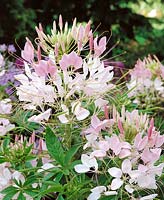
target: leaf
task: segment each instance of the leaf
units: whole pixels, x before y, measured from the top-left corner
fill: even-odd
[[[73,157],[77,152],[80,147],[81,146],[76,146],[78,145],[72,147],[66,152],[65,161],[66,165],[70,162]]]
[[[23,186],[27,186],[37,182],[37,180],[34,174],[33,176],[31,176],[27,178],[26,179],[26,180],[23,185]]]
[[[64,200],[63,196],[61,195],[59,195],[57,199],[58,200]]]
[[[18,200],[26,200],[26,199],[21,191],[18,197]]]
[[[10,143],[10,136],[8,134],[7,138],[6,136],[3,142],[3,150],[7,149],[7,148]]]
[[[137,42],[141,45],[144,45],[146,41],[146,39],[144,37],[137,35],[136,34],[135,38]]]
[[[40,192],[39,195],[45,196],[44,195],[55,192],[63,192],[63,186],[61,184],[57,184],[53,186],[48,188],[48,189],[45,190]]]
[[[59,183],[63,176],[63,173],[58,173],[54,180],[55,183]]]
[[[49,154],[62,166],[64,166],[64,151],[61,144],[59,140],[55,135],[53,131],[48,127],[46,129],[46,134],[45,138],[46,140],[46,144]]]
[[[19,191],[16,190],[14,191],[12,191],[5,195],[3,199],[4,200],[11,200],[14,195]]]
[[[33,189],[33,188],[29,189],[25,189],[24,192],[25,193],[31,196],[31,197],[35,197],[38,193],[38,191]]]
[[[4,194],[16,191],[17,193],[17,188],[13,187],[14,186],[10,186],[6,188],[1,191],[2,194]]]
[[[5,162],[6,162],[6,161],[5,157],[0,156],[0,164],[1,164]]]

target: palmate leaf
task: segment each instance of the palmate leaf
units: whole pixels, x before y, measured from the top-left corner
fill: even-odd
[[[1,191],[2,194],[6,194],[3,198],[3,200],[11,200],[14,195],[18,192],[17,188],[12,186],[10,186]]]
[[[55,184],[54,186],[50,186],[49,188],[45,190],[40,192],[38,196],[44,196],[51,193],[58,192],[63,192],[63,186],[60,184]]]
[[[26,200],[26,199],[22,192],[21,191],[17,199],[18,200]]]
[[[64,166],[65,162],[64,164],[65,157],[65,153],[61,144],[59,140],[49,126],[48,128],[47,126],[46,130],[46,134],[45,138],[46,140],[46,144],[48,151],[52,158],[54,158],[58,164],[59,163],[62,166]]]

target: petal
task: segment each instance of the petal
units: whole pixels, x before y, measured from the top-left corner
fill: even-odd
[[[28,121],[31,122],[41,123],[43,120],[48,121],[49,118],[51,114],[51,109],[49,109],[44,112],[38,115],[35,115],[29,118]]]
[[[88,110],[81,107],[80,110],[77,111],[75,115],[76,115],[77,120],[79,120],[79,121],[83,120],[89,116],[90,112]]]
[[[89,168],[94,167],[96,171],[98,168],[98,164],[95,158],[93,157],[91,157],[85,154],[82,154],[81,159],[82,163],[87,167]]]
[[[108,171],[109,174],[114,177],[119,178],[122,176],[122,172],[120,168],[112,167],[113,168],[109,168]]]
[[[119,194],[115,191],[108,191],[103,193],[105,194],[103,195],[108,196],[116,195]]]
[[[122,163],[122,167],[121,165],[122,171],[124,173],[129,173],[131,171],[132,165],[129,159],[125,159]]]
[[[141,200],[153,200],[154,198],[158,196],[158,194],[152,194],[150,195],[145,196],[141,198],[139,199]]]
[[[66,114],[61,114],[63,115],[59,115],[58,118],[60,121],[60,122],[64,124],[69,122],[69,121],[65,115]]]
[[[89,167],[86,166],[82,164],[78,164],[77,166],[76,164],[74,168],[76,172],[81,173],[85,173],[89,171],[90,171]]]
[[[101,196],[101,194],[99,193],[92,193],[88,196],[87,200],[98,200]]]
[[[131,151],[128,149],[121,149],[120,153],[119,154],[119,158],[122,159],[130,156],[131,155]]]
[[[105,191],[106,191],[106,187],[104,186],[98,186],[92,189],[91,190],[92,193],[101,193]]]
[[[91,155],[91,156],[99,158],[102,158],[106,156],[106,151],[100,150],[96,150],[92,152]]]
[[[120,188],[123,184],[123,182],[120,178],[116,178],[112,180],[111,186],[111,190],[116,190]]]
[[[132,194],[130,193],[133,193],[134,189],[129,186],[131,185],[125,185],[125,189],[128,193]]]

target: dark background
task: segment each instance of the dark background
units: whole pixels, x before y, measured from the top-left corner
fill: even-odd
[[[163,19],[163,15],[151,18],[140,14],[140,5],[142,2],[148,6],[150,12],[150,6],[153,10],[154,2],[153,0],[105,0],[29,0],[0,0],[0,44],[4,43],[9,44],[13,43],[17,47],[17,43],[21,47],[23,47],[25,41],[25,37],[28,36],[33,41],[36,36],[35,27],[41,21],[46,33],[50,30],[53,20],[58,19],[59,14],[62,14],[64,21],[72,22],[76,16],[79,22],[86,22],[91,19],[93,23],[92,29],[95,29],[99,26],[98,30],[100,34],[108,31],[108,35],[109,37],[112,31],[112,36],[108,45],[111,47],[119,41],[119,44],[115,47],[110,55],[111,56],[122,54],[121,56],[116,56],[115,60],[122,60],[127,66],[132,67],[136,61],[137,58],[142,58],[149,54],[155,54],[162,62],[164,58],[164,28],[154,28],[153,24],[159,25],[164,24]],[[133,4],[138,5],[138,10],[134,11],[128,4]],[[163,5],[163,1],[157,0],[159,7]]]

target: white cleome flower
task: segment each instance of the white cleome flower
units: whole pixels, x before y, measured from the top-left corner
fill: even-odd
[[[81,158],[82,164],[75,165],[75,166],[74,168],[76,172],[81,173],[85,173],[91,171],[97,171],[98,169],[98,164],[95,158],[87,155],[86,154],[82,154]]]
[[[17,90],[17,95],[19,96],[19,100],[27,103],[31,103],[31,105],[38,106],[42,106],[42,104],[47,103],[54,103],[54,99],[56,98],[56,93],[55,95],[54,89],[51,85],[47,85],[44,77],[39,77],[35,72],[31,73],[30,69],[27,63],[25,63],[25,69],[26,75],[22,74],[16,75],[15,77],[21,84],[20,86],[16,88]]]
[[[34,115],[28,119],[29,122],[33,122],[40,123],[43,121],[48,121],[49,118],[51,114],[51,109],[49,109],[44,112],[38,115]]]

